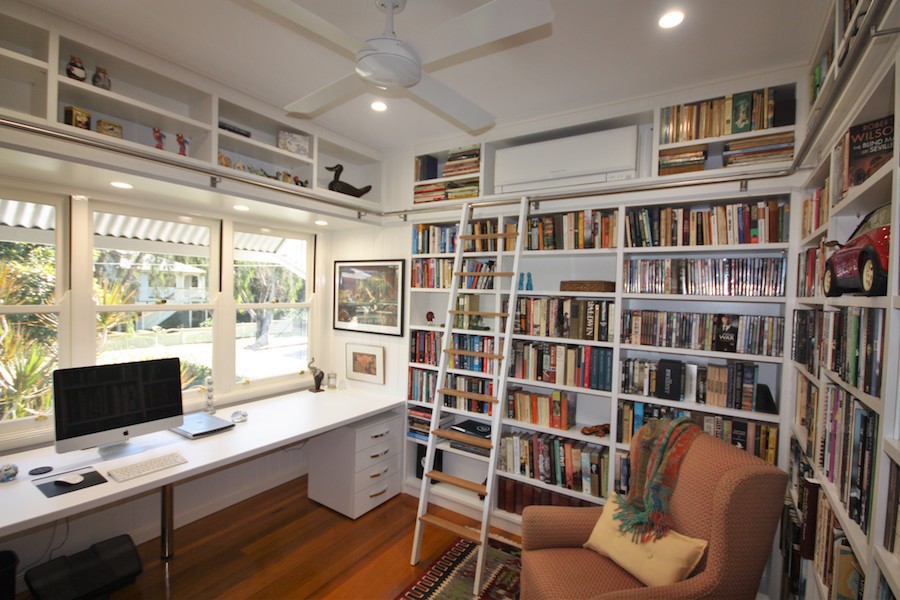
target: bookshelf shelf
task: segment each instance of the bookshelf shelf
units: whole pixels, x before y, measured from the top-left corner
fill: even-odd
[[[565,430],[547,427],[528,422],[510,419],[506,419],[505,423],[514,428],[517,427],[542,433],[557,435],[578,441],[582,441],[599,446],[610,446],[610,441],[609,436],[600,437],[585,435],[580,432],[581,428],[585,427],[589,423],[578,423],[571,429]]]
[[[884,402],[881,398],[864,392],[860,389],[844,381],[839,374],[826,368],[821,367],[822,374],[832,383],[839,386],[845,391],[858,399],[871,409],[883,415]]]
[[[890,200],[893,187],[893,162],[889,161],[875,172],[859,186],[850,186],[844,198],[830,208],[832,217],[855,214],[860,218]]]
[[[509,377],[508,382],[535,387],[560,390],[595,396],[611,397],[613,392],[609,391],[563,385],[558,383],[553,383],[527,379]]]
[[[681,294],[658,294],[636,293],[625,293],[621,295],[623,299],[646,300],[659,300],[675,302],[683,302],[687,301],[706,302],[751,303],[770,304],[785,304],[786,298],[782,296],[716,296]]]
[[[883,441],[883,450],[892,461],[900,465],[900,440],[893,438],[885,438]]]
[[[670,407],[688,411],[693,411],[714,414],[770,423],[780,423],[780,415],[747,410],[743,410],[716,406],[703,403],[669,400],[648,396],[620,393],[617,399],[622,400]]]
[[[818,387],[819,383],[818,378],[807,369],[807,366],[796,361],[791,361],[795,369],[809,381],[809,382]]]
[[[560,486],[549,484],[537,479],[532,478],[513,473],[498,470],[498,476],[503,478],[510,479],[538,488],[545,489],[552,492],[557,492],[563,495],[589,502],[598,504],[602,503],[602,499],[597,497]]]
[[[895,596],[900,596],[900,557],[896,554],[888,552],[883,546],[877,545],[874,548],[873,556],[882,574],[885,578]]]
[[[884,296],[866,296],[846,295],[841,297],[827,298],[827,304],[836,307],[852,307],[875,308],[888,308],[888,299]]]
[[[660,144],[658,149],[662,150],[673,149],[688,147],[700,144],[705,144],[729,141],[734,141],[750,139],[766,135],[771,135],[783,133],[789,133],[794,131],[794,125],[787,126],[772,127],[721,136],[700,138],[678,142]]]
[[[519,298],[530,297],[554,297],[577,298],[604,299],[615,299],[617,295],[613,292],[574,292],[568,291],[520,290],[518,294]]]
[[[609,342],[597,341],[574,338],[537,336],[535,335],[513,334],[513,340],[534,341],[552,343],[557,344],[576,345],[611,348],[614,347],[614,342]]]
[[[826,236],[829,230],[828,224],[826,223],[813,231],[800,241],[800,246],[805,247],[815,245],[818,241]]]
[[[868,559],[869,555],[866,535],[858,524],[850,519],[845,510],[839,510],[843,507],[839,491],[835,486],[821,470],[815,467],[821,488],[825,493],[829,502],[834,509],[834,513],[858,560],[863,567],[864,572],[868,572]]]
[[[814,296],[810,296],[806,297],[802,296],[796,298],[797,302],[802,304],[814,306],[821,306],[825,305],[826,301],[825,297]]]
[[[767,356],[750,354],[700,350],[685,348],[674,348],[634,344],[623,344],[619,346],[621,350],[645,352],[660,354],[670,354],[685,355],[708,358],[717,358],[730,360],[779,364],[783,364],[784,358],[780,356]]]
[[[746,243],[744,244],[692,245],[670,246],[636,247],[626,247],[622,251],[627,254],[653,254],[660,253],[664,254],[677,253],[708,253],[712,255],[728,255],[734,252],[787,251],[789,243]]]

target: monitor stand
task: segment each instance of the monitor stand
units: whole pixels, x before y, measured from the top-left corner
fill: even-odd
[[[127,440],[120,442],[116,442],[109,444],[98,446],[98,451],[102,460],[111,460],[143,452],[149,448],[146,445],[132,441]]]

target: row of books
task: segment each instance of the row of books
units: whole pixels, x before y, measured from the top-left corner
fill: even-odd
[[[413,199],[414,203],[422,203],[436,201],[470,198],[479,196],[480,188],[480,183],[477,176],[471,179],[466,179],[455,181],[432,181],[425,183],[417,184],[414,188],[414,195]]]
[[[491,380],[487,379],[456,374],[448,373],[443,389],[456,390],[489,396],[493,396],[493,384]],[[491,414],[490,402],[452,395],[452,392],[443,394],[443,406],[460,410],[487,414]]]
[[[662,176],[681,173],[700,171],[705,169],[708,155],[708,146],[704,144],[690,146],[664,149],[659,152],[659,157],[658,174]]]
[[[821,364],[838,374],[842,380],[868,394],[880,396],[884,337],[884,309],[861,307],[842,307],[836,311],[827,311],[823,313],[823,337],[826,343],[822,345],[822,352]]]
[[[410,343],[409,358],[411,362],[428,365],[437,366],[442,348],[441,342],[443,334],[440,332],[415,330],[410,332]]]
[[[745,166],[773,162],[789,161],[793,158],[794,148],[794,135],[792,131],[784,133],[750,138],[727,142],[723,151],[723,163],[725,167],[734,166]]]
[[[888,490],[885,508],[885,524],[883,542],[883,546],[889,551],[900,556],[900,523],[898,523],[898,517],[900,517],[900,466],[897,462],[890,461]]]
[[[819,438],[818,425],[819,387],[805,377],[801,376],[797,378],[797,388],[795,406],[795,424],[802,431],[806,432],[806,446],[804,450],[807,456],[816,456],[816,442]]]
[[[612,341],[616,315],[615,304],[612,300],[582,299],[566,297],[521,297],[517,298],[513,334],[598,341]]]
[[[414,165],[415,181],[417,182],[430,180],[438,177],[438,161],[436,156],[430,155],[421,155],[415,157]]]
[[[562,491],[557,491],[528,484],[514,479],[500,477],[497,483],[497,499],[496,508],[506,512],[521,515],[526,506],[536,505],[573,506],[581,507],[596,506],[596,503],[580,498],[574,497]]]
[[[615,248],[617,237],[617,219],[615,210],[586,209],[582,211],[528,217],[528,232],[526,250],[560,250],[602,248]]]
[[[532,391],[524,389],[519,386],[509,386],[507,390],[506,405],[506,418],[550,428],[568,430],[575,426],[577,414],[577,398],[574,392],[555,390],[547,394]]]
[[[776,88],[764,88],[764,89],[728,95],[712,99],[661,108],[660,118],[660,144],[666,144],[722,136],[790,124],[793,120],[794,109],[791,95],[785,94],[776,102]]]
[[[433,403],[437,384],[437,372],[435,371],[410,367],[409,371],[407,395],[408,400],[425,403]],[[492,414],[492,403],[484,401],[445,395],[443,398],[442,405],[449,408],[487,415]],[[486,393],[478,390],[491,390],[490,386],[478,388],[487,384],[484,379],[453,374],[448,374],[447,387],[480,393]]]
[[[809,76],[810,90],[810,104],[814,103],[818,97],[826,80],[826,76],[833,60],[833,44],[828,44],[826,49],[819,57],[812,70]]]
[[[759,366],[755,363],[743,361],[729,361],[725,364],[694,364],[672,359],[661,359],[657,360],[629,358],[622,361],[621,391],[625,393],[676,401],[691,402],[741,410],[778,413],[767,387],[758,383]]]
[[[792,345],[791,356],[792,360],[804,365],[813,377],[819,377],[819,366],[824,345],[829,345],[831,340],[823,340],[824,311],[812,309],[799,309],[794,311],[792,333]]]
[[[829,384],[824,391],[822,401],[822,427],[818,434],[818,445],[816,459],[824,474],[835,486],[851,520],[859,524],[863,531],[868,534],[871,512],[874,465],[878,427],[878,414],[838,386]]]
[[[622,343],[628,344],[709,351],[732,352],[778,357],[782,355],[784,328],[784,318],[779,316],[712,314],[708,313],[674,312],[635,309],[624,311],[622,326]]]
[[[827,589],[831,598],[854,599],[862,597],[865,584],[865,574],[844,533],[837,516],[828,501],[824,491],[820,489],[818,495],[816,517],[816,540],[813,558],[813,564],[822,583]]]
[[[482,276],[483,273],[491,273],[495,272],[495,260],[473,259],[463,259],[461,272],[467,273],[471,274],[460,277],[460,289],[494,289],[494,284],[495,276]]]
[[[701,417],[695,416],[693,420],[703,427],[704,432],[737,446],[774,465],[777,465],[779,427],[775,424],[750,421],[718,415],[705,415]]]
[[[604,448],[554,435],[519,431],[514,430],[503,434],[500,443],[498,462],[498,470],[538,480],[546,484],[557,486],[599,498],[606,497],[608,465],[608,452]]]
[[[441,171],[442,177],[448,177],[458,175],[474,173],[478,173],[480,166],[481,149],[480,144],[475,144],[456,148],[449,150],[448,159],[444,164]]]
[[[623,266],[626,293],[744,296],[783,296],[785,292],[787,259],[783,257],[746,257],[742,258],[681,258],[625,259]]]
[[[457,349],[466,351],[492,354],[499,352],[502,342],[498,342],[493,336],[453,333],[451,347]],[[473,356],[451,353],[448,358],[448,367],[451,368],[490,374],[494,372],[494,359],[478,356]]]
[[[799,254],[798,261],[797,295],[804,298],[824,297],[824,292],[823,284],[825,269],[825,264],[827,259],[825,242],[823,239],[817,246],[809,248]]]
[[[529,342],[517,340],[513,342],[511,374],[515,378],[604,391],[611,391],[613,369],[612,360],[613,350],[608,348],[578,345],[557,344],[546,342]]]
[[[414,258],[412,262],[410,286],[415,289],[443,289],[450,288],[452,281],[454,259],[450,258]]]
[[[455,253],[458,241],[458,224],[418,224],[412,227],[412,254],[422,254]],[[465,234],[478,234],[497,233],[497,224],[495,220],[475,220],[467,224]],[[464,250],[468,252],[485,251],[497,251],[497,239],[484,239],[482,240],[466,240]],[[515,232],[516,224],[508,224],[504,226],[507,231]]]
[[[830,200],[832,205],[841,201],[848,191],[850,187],[860,185],[883,166],[889,163],[893,155],[894,118],[892,114],[871,121],[858,124],[849,128],[837,143],[832,151],[830,168],[831,184],[830,189],[831,195]]]
[[[432,409],[424,407],[410,406],[407,411],[407,420],[408,424],[407,433],[407,437],[418,440],[427,442],[431,429]],[[449,425],[453,419],[453,415],[442,415],[438,427],[440,428]]]
[[[826,177],[823,185],[810,192],[808,197],[804,198],[802,206],[801,223],[801,237],[805,238],[818,229],[827,223],[829,219],[830,207],[829,199],[830,195],[830,177]]]
[[[636,402],[626,401],[620,403],[617,413],[617,443],[630,444],[634,435],[649,419],[673,419],[692,416],[690,411],[672,407]]]
[[[721,245],[771,243],[786,242],[789,232],[789,204],[775,199],[764,199],[751,203],[721,204],[705,208],[693,207],[651,207],[629,208],[626,212],[626,247],[635,247]]]

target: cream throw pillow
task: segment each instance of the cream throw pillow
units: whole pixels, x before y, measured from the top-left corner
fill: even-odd
[[[647,586],[657,586],[669,584],[684,580],[694,569],[701,559],[708,544],[705,540],[687,537],[672,530],[663,538],[644,544],[632,542],[632,535],[620,532],[618,528],[620,522],[613,519],[613,514],[618,511],[619,496],[611,494],[597,523],[584,547],[608,557]]]

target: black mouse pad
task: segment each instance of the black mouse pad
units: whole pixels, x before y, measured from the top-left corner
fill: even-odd
[[[98,472],[94,470],[77,472],[84,477],[83,481],[77,484],[56,483],[52,478],[47,481],[48,482],[36,484],[46,497],[53,497],[107,482],[106,478]]]

